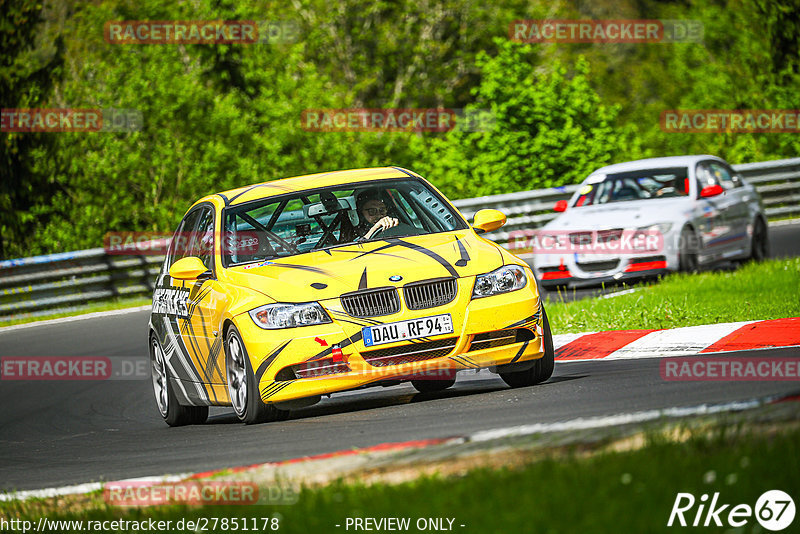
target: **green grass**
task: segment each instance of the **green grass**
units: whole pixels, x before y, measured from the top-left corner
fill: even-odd
[[[554,333],[627,329],[656,329],[749,320],[760,320],[800,316],[800,257],[782,260],[771,260],[760,263],[749,263],[734,271],[676,274],[666,277],[659,283],[637,288],[633,293],[602,299],[597,298],[560,303],[556,294],[546,308]]]
[[[439,517],[455,518],[454,531],[468,533],[594,533],[675,532],[677,527],[667,528],[669,514],[678,492],[691,492],[697,497],[719,491],[721,503],[754,505],[762,492],[778,488],[796,497],[800,494],[800,457],[797,453],[800,431],[795,427],[778,431],[768,426],[758,433],[744,432],[742,425],[717,427],[712,431],[694,431],[688,440],[676,442],[654,436],[645,447],[632,451],[597,453],[587,456],[577,449],[529,463],[515,469],[474,469],[459,477],[426,477],[398,485],[379,484],[368,486],[338,483],[322,488],[302,490],[297,504],[281,506],[245,506],[167,507],[123,510],[104,507],[81,512],[48,512],[49,519],[192,519],[202,517],[280,517],[280,533],[343,533],[347,517],[410,517],[413,524],[418,518]],[[0,516],[37,520],[36,503],[0,504]],[[758,532],[757,522],[752,517],[744,532]],[[724,532],[719,528],[707,528],[703,532]],[[696,507],[686,516],[692,521]]]
[[[59,318],[77,316],[95,312],[116,310],[146,305],[152,302],[152,298],[140,297],[134,298],[120,298],[113,300],[84,305],[77,308],[45,315],[32,317],[23,315],[20,317],[8,320],[4,318],[0,318],[0,327]]]

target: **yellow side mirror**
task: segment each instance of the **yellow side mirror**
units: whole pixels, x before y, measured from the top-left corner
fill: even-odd
[[[169,275],[173,278],[181,280],[196,280],[209,271],[203,263],[198,257],[185,257],[175,262],[169,269]]]
[[[493,209],[484,209],[479,211],[474,215],[473,224],[472,226],[480,233],[491,232],[503,226],[507,222],[507,217],[500,211]]]

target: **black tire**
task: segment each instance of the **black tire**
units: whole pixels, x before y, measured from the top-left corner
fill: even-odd
[[[680,235],[679,250],[679,270],[682,272],[688,272],[692,273],[698,271],[698,262],[699,240],[693,230],[688,226],[683,228]]]
[[[207,420],[209,413],[209,406],[200,406],[192,407],[187,407],[193,412],[191,416],[191,420],[189,424],[204,424]]]
[[[171,427],[182,426],[192,424],[201,424],[205,422],[208,416],[209,410],[208,406],[186,406],[179,403],[174,391],[163,351],[155,335],[151,335],[150,349],[151,365],[151,377],[153,384],[157,408],[164,421]]]
[[[762,261],[769,257],[769,242],[767,228],[762,219],[758,218],[754,223],[752,239],[751,240],[751,250],[750,259],[757,262]]]
[[[547,380],[552,376],[554,369],[554,347],[553,340],[548,318],[543,305],[542,306],[542,322],[544,353],[542,357],[534,362],[533,366],[527,370],[503,373],[499,373],[501,378],[512,388],[525,387],[541,383]]]
[[[252,367],[246,348],[237,329],[233,325],[227,329],[225,341],[226,373],[226,380],[233,408],[239,420],[247,424],[254,424],[282,420],[289,416],[287,411],[277,409],[274,405],[264,403],[261,398]]]
[[[454,385],[456,381],[455,378],[448,380],[412,380],[411,383],[416,390],[421,393],[429,393],[442,391]]]

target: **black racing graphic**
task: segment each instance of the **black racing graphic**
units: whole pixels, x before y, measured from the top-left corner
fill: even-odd
[[[517,353],[512,359],[509,363],[514,363],[519,360],[519,359],[522,355],[526,349],[529,343],[529,340],[525,340],[527,341],[524,341],[522,346],[518,351]]]
[[[365,256],[374,254],[377,255],[381,254],[381,251],[398,246],[399,246],[398,242],[401,240],[398,238],[389,238],[385,240],[389,243],[381,246],[369,251],[361,252],[356,256],[352,259],[354,260],[359,259]]]
[[[435,260],[443,266],[452,276],[457,277],[459,276],[457,272],[454,268],[449,262],[439,255],[431,250],[416,244],[411,243],[400,240],[398,240],[401,245],[411,249],[416,250],[422,253],[427,255]]]
[[[368,288],[367,273],[367,268],[365,267],[360,279],[359,283],[358,290],[363,290]]]
[[[264,183],[260,184],[257,184],[249,187],[243,191],[230,198],[229,204],[233,202],[239,197],[255,189],[263,187],[270,188],[278,189],[282,191],[289,192],[293,191],[293,189],[283,186],[272,183]]]
[[[330,274],[325,270],[317,267],[301,265],[292,264],[284,263],[271,263],[271,267],[283,267],[290,268],[307,271],[330,276]]]
[[[456,239],[460,253],[461,258],[454,264],[459,267],[463,267],[467,265],[471,258],[470,257],[463,243],[462,243],[457,236]]]
[[[422,177],[406,169],[400,167],[394,166],[392,168],[405,174],[413,178],[420,178]]]
[[[508,329],[518,327],[536,326],[538,324],[540,316],[540,311],[541,310],[537,309],[536,313],[521,320],[515,322],[503,327],[502,329]]]
[[[350,318],[341,317],[337,317],[337,322],[344,322],[352,324],[361,327],[368,326],[362,323],[359,323],[355,321]]]
[[[333,309],[329,309],[328,311],[335,316],[336,320],[340,322],[347,322],[361,327],[381,324],[385,324],[383,322],[373,319],[365,318],[361,318],[357,319],[342,311]]]
[[[287,380],[289,381],[276,382],[267,387],[261,394],[262,401],[266,401],[268,398],[273,396],[288,386],[295,382],[295,380]]]
[[[202,352],[200,347],[198,338],[195,334],[191,321],[187,319],[179,329],[180,336],[188,338],[192,351],[199,359]],[[207,369],[201,367],[199,370],[203,374],[204,378],[203,382],[207,383],[211,383],[211,377]],[[188,361],[190,365],[193,365],[193,360],[187,352]]]
[[[334,345],[340,349],[357,342],[362,339],[362,332],[359,330],[358,332],[348,338],[347,338],[326,348],[314,356],[305,361],[313,361],[321,359],[329,356],[332,352]]]
[[[172,355],[182,364],[175,367],[176,374],[183,375],[174,377],[182,382],[192,383],[196,385],[203,393],[198,392],[196,397],[188,397],[185,399],[191,403],[199,402],[203,404],[208,404],[207,394],[201,385],[202,379],[198,373],[189,356],[189,352],[182,335],[180,333],[180,329],[177,318],[172,318],[167,316],[163,316],[164,322],[168,330],[165,334],[167,335],[171,334],[177,344],[173,349]]]
[[[193,286],[189,292],[188,313],[189,319],[193,315],[197,307],[202,301],[211,291],[211,284],[204,289],[202,289],[202,283]]]
[[[221,353],[222,345],[222,337],[217,335],[209,351],[205,366],[205,368],[211,370],[211,375],[213,376],[215,371],[224,381],[224,375],[219,365],[219,357]]]
[[[409,258],[393,254],[372,251],[365,253],[363,252],[364,244],[359,242],[357,245],[360,250],[350,250],[341,248],[327,249],[326,248],[326,252],[346,253],[359,255],[354,257],[349,261],[355,260],[366,254],[372,254],[406,260]]]
[[[327,288],[328,286],[327,284],[318,282],[317,282],[310,284],[310,286],[315,289],[320,290]]]
[[[215,370],[222,376],[222,372],[218,365],[218,360],[220,348],[217,338],[212,344],[207,341],[210,339],[206,322],[201,320],[202,332],[202,336],[198,336],[194,329],[191,319],[199,304],[210,294],[212,289],[211,285],[206,286],[203,290],[202,283],[198,283],[193,286],[189,293],[191,299],[189,303],[189,315],[184,320],[182,329],[189,339],[192,348],[199,361],[202,361],[202,355],[206,354],[206,365],[200,365],[202,373],[205,379],[204,382],[208,384],[214,383],[213,376]],[[200,339],[206,340],[206,350],[202,350],[200,346]],[[213,387],[210,389],[215,401],[217,401],[216,393]],[[192,362],[191,357],[188,362]]]
[[[420,245],[404,241],[398,238],[390,238],[386,240],[388,244],[377,248],[371,251],[367,251],[356,257],[357,258],[376,253],[386,249],[400,246],[414,250],[424,254],[432,258],[445,268],[453,277],[459,277],[458,273],[453,266],[445,259],[433,251]]]
[[[464,355],[453,355],[448,358],[468,368],[479,369],[481,366]]]
[[[152,310],[152,314],[172,316],[182,318],[188,318],[191,314],[187,304],[190,294],[189,290],[185,288],[156,288],[154,292]]]
[[[178,343],[173,343],[170,338],[171,329],[169,325],[170,318],[163,316],[161,318],[166,326],[164,329],[161,324],[155,327],[159,330],[160,343],[163,349],[166,362],[170,362],[174,363],[181,359],[179,352]],[[194,405],[193,398],[201,398],[201,395],[193,396],[181,386],[186,382],[183,377],[187,374],[182,365],[174,365],[175,369],[169,369],[169,380],[174,381],[174,392],[179,401],[187,405]]]
[[[286,341],[281,345],[276,348],[273,352],[269,354],[259,366],[255,374],[256,384],[260,383],[261,380],[264,374],[275,359],[288,345],[292,341],[291,339]]]
[[[282,267],[299,270],[311,272],[325,276],[337,280],[346,284],[350,282],[346,281],[327,270],[317,267],[285,263],[271,263],[270,266],[273,267]]]
[[[205,291],[197,295],[197,285],[190,290],[186,288],[161,287],[155,290],[154,298],[153,313],[167,318],[173,335],[179,344],[177,349],[185,358],[185,364],[194,368],[183,334],[187,336],[193,352],[197,355],[203,354],[200,348],[197,338],[194,334],[191,322],[191,318],[195,311],[198,304],[210,292],[210,287]],[[211,376],[205,367],[201,372],[208,383],[212,383]],[[193,377],[177,377],[180,379],[195,382],[203,381],[199,374],[193,381]],[[213,345],[207,347],[209,354],[212,350]],[[182,328],[179,320],[183,321]]]

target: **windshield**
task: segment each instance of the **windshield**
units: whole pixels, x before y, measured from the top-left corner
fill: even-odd
[[[226,267],[238,264],[290,256],[352,243],[407,236],[422,235],[468,228],[466,224],[442,198],[421,181],[412,179],[404,179],[334,186],[273,197],[225,209],[223,213],[224,221],[224,241],[228,246],[228,253],[224,255]]]
[[[674,168],[640,170],[613,174],[592,176],[582,185],[577,199],[573,205],[577,207],[635,200],[689,196],[688,169],[685,167]]]

